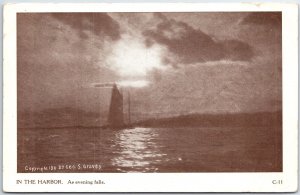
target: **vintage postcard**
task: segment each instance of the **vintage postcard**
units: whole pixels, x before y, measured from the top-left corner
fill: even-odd
[[[9,192],[291,192],[297,191],[298,101],[298,6],[291,4],[245,4],[148,3],[128,4],[9,4],[4,6],[4,96],[3,141],[4,145],[3,190]]]

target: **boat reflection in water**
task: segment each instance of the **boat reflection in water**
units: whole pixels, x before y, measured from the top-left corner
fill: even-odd
[[[166,154],[162,153],[159,146],[155,141],[159,135],[154,129],[148,128],[134,128],[130,129],[125,129],[120,131],[115,134],[115,142],[116,144],[112,146],[118,148],[115,153],[115,157],[112,161],[112,165],[119,168],[116,170],[123,172],[154,172],[158,170],[157,166],[154,164],[161,163],[162,159],[161,157],[166,156]]]

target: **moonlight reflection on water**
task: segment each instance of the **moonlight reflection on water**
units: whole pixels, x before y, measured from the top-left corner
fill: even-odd
[[[148,128],[134,128],[132,129],[125,129],[119,132],[115,136],[115,143],[114,147],[118,146],[119,151],[115,152],[117,154],[116,158],[112,159],[112,165],[118,167],[118,171],[131,172],[157,171],[158,167],[151,166],[153,163],[162,161],[158,158],[168,155],[161,152],[159,146],[155,142],[159,135],[154,129]],[[132,167],[134,171],[125,170]]]

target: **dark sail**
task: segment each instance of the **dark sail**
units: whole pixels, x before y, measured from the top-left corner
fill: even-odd
[[[117,84],[114,84],[112,90],[111,101],[109,110],[108,123],[110,127],[120,127],[124,125],[123,116],[123,96],[118,89],[116,85]]]

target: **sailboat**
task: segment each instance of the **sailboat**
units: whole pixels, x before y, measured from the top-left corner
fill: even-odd
[[[119,90],[116,84],[114,83],[112,87],[112,92],[110,105],[109,109],[108,122],[109,127],[113,129],[118,129],[129,128],[131,127],[130,110],[130,96],[128,93],[128,124],[125,124],[124,122],[123,103],[123,95]]]

